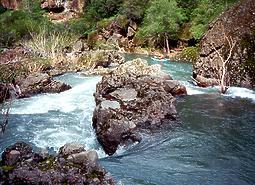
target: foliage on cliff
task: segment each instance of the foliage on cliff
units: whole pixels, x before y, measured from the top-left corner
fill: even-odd
[[[177,33],[178,33],[180,29],[180,25],[182,24],[185,19],[182,9],[177,6],[177,2],[174,0],[160,0],[156,1],[152,1],[149,7],[146,11],[146,14],[144,19],[143,24],[139,32],[141,37],[149,38],[154,42],[160,42],[164,41],[165,38],[174,39],[172,40],[177,39]]]
[[[84,10],[84,14],[78,19],[60,24],[67,29],[76,34],[83,35],[88,33],[97,29],[96,24],[102,20],[114,17],[123,16],[138,23],[140,38],[144,41],[156,40],[159,42],[154,42],[153,46],[163,47],[163,41],[166,36],[170,39],[175,41],[183,39],[183,29],[187,29],[185,31],[186,35],[189,35],[189,39],[193,38],[199,40],[207,28],[209,23],[213,20],[225,9],[238,0],[218,0],[214,1],[210,0],[92,0],[87,2]],[[52,28],[47,18],[43,14],[38,0],[34,1],[30,1],[24,0],[22,6],[23,8],[17,11],[6,11],[5,13],[2,7],[0,11],[0,46],[9,46],[14,43],[27,36],[29,32],[40,32],[35,28],[39,25]],[[54,25],[54,26],[62,27],[58,25]],[[183,26],[185,25],[189,25],[189,27]],[[150,42],[142,42],[145,43],[152,43]]]

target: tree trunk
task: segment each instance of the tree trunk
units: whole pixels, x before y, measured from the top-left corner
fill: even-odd
[[[168,37],[167,36],[165,40],[166,42],[167,52],[168,58],[170,56],[170,52],[169,45]]]
[[[225,94],[227,90],[225,82],[226,68],[226,64],[227,63],[223,62],[223,66],[221,80],[221,85],[220,83],[221,89],[221,93]]]

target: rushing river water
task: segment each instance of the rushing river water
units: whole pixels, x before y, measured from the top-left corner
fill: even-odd
[[[187,86],[189,96],[177,98],[177,108],[183,123],[169,130],[161,131],[143,139],[142,142],[131,147],[119,149],[116,155],[110,157],[106,156],[97,142],[91,124],[92,113],[95,105],[93,95],[96,83],[100,81],[101,77],[84,77],[78,74],[65,74],[57,79],[67,82],[74,87],[70,90],[59,94],[44,94],[25,99],[15,101],[11,110],[10,121],[5,133],[0,136],[0,151],[16,141],[20,140],[28,142],[38,148],[47,148],[51,151],[57,151],[59,147],[69,142],[80,142],[88,149],[96,149],[101,157],[100,162],[114,177],[119,184],[136,185],[145,185],[194,184],[255,184],[255,92],[247,89],[231,87],[226,95],[219,95],[216,88],[202,89],[189,84],[192,68],[191,64],[176,62],[161,62],[164,70],[171,74],[173,78],[179,80]],[[146,57],[149,62],[154,63],[150,58]],[[134,58],[133,55],[127,58]]]

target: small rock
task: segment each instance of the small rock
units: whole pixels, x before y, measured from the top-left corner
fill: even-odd
[[[136,32],[135,31],[132,27],[128,27],[128,30],[127,37],[131,37],[135,35]]]
[[[76,143],[70,143],[66,144],[62,147],[59,150],[59,154],[64,156],[68,156],[72,154],[79,153],[83,151],[85,151],[84,146],[80,144]]]
[[[92,163],[96,163],[98,159],[98,155],[96,151],[85,151],[83,152],[82,152],[70,155],[71,156],[68,156],[67,160],[74,163],[78,164],[82,164],[87,162]]]
[[[80,40],[78,40],[73,46],[73,52],[82,52],[84,50],[84,46],[82,41]]]
[[[117,90],[109,94],[112,96],[117,99],[119,99],[123,101],[128,101],[135,100],[137,98],[137,94],[138,94],[136,90],[135,89],[121,88],[122,89],[117,89]]]
[[[6,164],[6,165],[10,165],[10,166],[14,165],[19,161],[20,157],[20,155],[21,155],[19,151],[16,150],[12,150],[12,152],[11,150],[8,156],[8,160]]]
[[[164,89],[168,92],[169,92],[174,96],[182,95],[186,95],[187,93],[186,87],[179,82],[175,80],[168,80],[164,81]]]
[[[13,145],[5,149],[3,153],[2,154],[2,161],[4,165],[13,165],[14,162],[17,162],[17,159],[20,158],[28,159],[28,158],[32,157],[32,147],[29,145],[23,142],[18,142]],[[19,157],[18,155],[19,153]]]
[[[104,109],[110,109],[108,108],[115,109],[119,109],[120,107],[120,103],[116,101],[105,100],[105,102],[104,100],[101,104],[101,108]]]

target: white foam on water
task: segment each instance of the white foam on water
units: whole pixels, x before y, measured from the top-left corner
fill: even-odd
[[[92,96],[94,91],[95,91],[95,87],[96,83],[102,78],[96,77],[96,78],[92,78],[88,80],[83,79],[85,80],[82,84],[78,85],[67,91],[61,93],[55,94],[44,94],[35,96],[28,99],[19,100],[18,103],[15,102],[13,107],[11,111],[12,114],[35,114],[46,113],[49,111],[58,111],[67,113],[75,111],[77,109],[84,109],[86,105],[85,105],[83,101],[89,98],[88,97],[88,96]]]
[[[14,105],[14,107],[11,112],[12,114],[27,115],[42,114],[41,117],[46,119],[41,123],[31,118],[31,120],[24,124],[18,126],[18,131],[20,132],[26,133],[28,128],[30,128],[32,135],[31,142],[40,148],[46,148],[51,147],[57,152],[59,148],[67,143],[76,142],[84,145],[85,149],[95,149],[97,152],[100,158],[106,157],[106,155],[102,148],[98,145],[94,131],[92,127],[92,117],[95,104],[93,94],[96,88],[96,84],[101,80],[101,77],[89,77],[91,78],[81,77],[80,83],[69,90],[58,94],[44,94],[25,99],[17,100]],[[57,111],[58,113],[53,113],[50,111]]]
[[[233,98],[243,98],[252,100],[253,103],[255,103],[255,92],[254,90],[246,89],[248,88],[234,87],[230,87],[227,91],[225,95],[225,96],[229,96]]]
[[[186,81],[180,81],[186,88],[188,96],[189,95],[205,94],[211,93],[216,91],[215,87],[212,87],[204,88],[193,85],[190,83]]]

